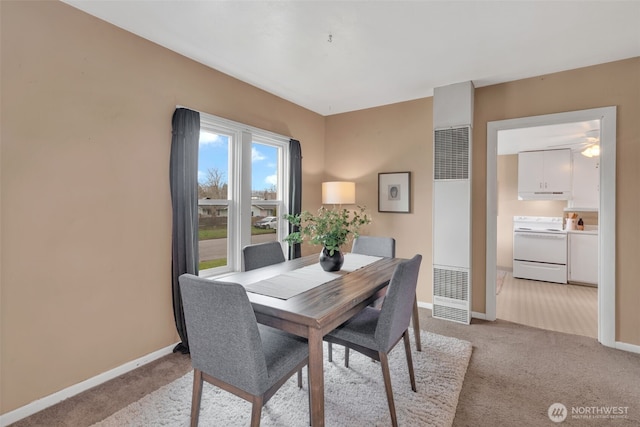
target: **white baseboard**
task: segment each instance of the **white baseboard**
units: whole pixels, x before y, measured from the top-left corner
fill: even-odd
[[[472,318],[483,319],[481,320],[486,320],[486,315],[485,313],[473,312],[472,310]]]
[[[26,405],[4,414],[0,415],[0,426],[4,427],[56,404],[62,401],[119,376],[171,353],[177,343],[171,345],[132,361],[71,386]]]
[[[615,348],[618,349],[629,352],[631,352],[640,354],[640,345],[636,345],[622,342],[615,341]]]
[[[616,341],[614,348],[625,351],[640,354],[640,345],[631,344],[623,342]],[[472,317],[475,318],[486,320],[486,314],[484,313],[472,312]],[[432,303],[422,302],[418,301],[418,306],[424,308],[433,309]]]
[[[426,308],[432,310],[433,308],[433,307],[432,303],[422,302],[418,301],[417,303],[418,307]]]

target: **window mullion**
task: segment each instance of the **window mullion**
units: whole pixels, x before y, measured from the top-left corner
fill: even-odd
[[[236,251],[238,264],[235,269],[241,270],[242,255],[241,252],[242,247],[251,244],[251,201],[252,187],[251,183],[252,169],[252,134],[246,130],[241,133],[241,140],[238,146],[238,152],[239,156],[238,163],[239,167],[237,177],[239,191],[237,200],[238,214],[236,217],[239,223],[239,227],[236,240],[238,246]]]

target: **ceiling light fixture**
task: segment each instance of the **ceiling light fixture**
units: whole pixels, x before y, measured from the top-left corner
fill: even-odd
[[[592,157],[596,157],[600,155],[600,145],[596,144],[586,148],[586,149],[581,152],[581,154],[585,156],[590,158]]]

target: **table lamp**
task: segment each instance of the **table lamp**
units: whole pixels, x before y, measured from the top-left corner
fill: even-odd
[[[338,205],[347,204],[355,204],[355,182],[336,181],[331,182],[322,182],[322,204],[329,204]]]

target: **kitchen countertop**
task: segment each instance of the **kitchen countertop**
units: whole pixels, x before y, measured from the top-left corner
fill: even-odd
[[[569,234],[583,234],[594,235],[598,235],[598,230],[596,229],[594,230],[567,230],[565,231]]]

